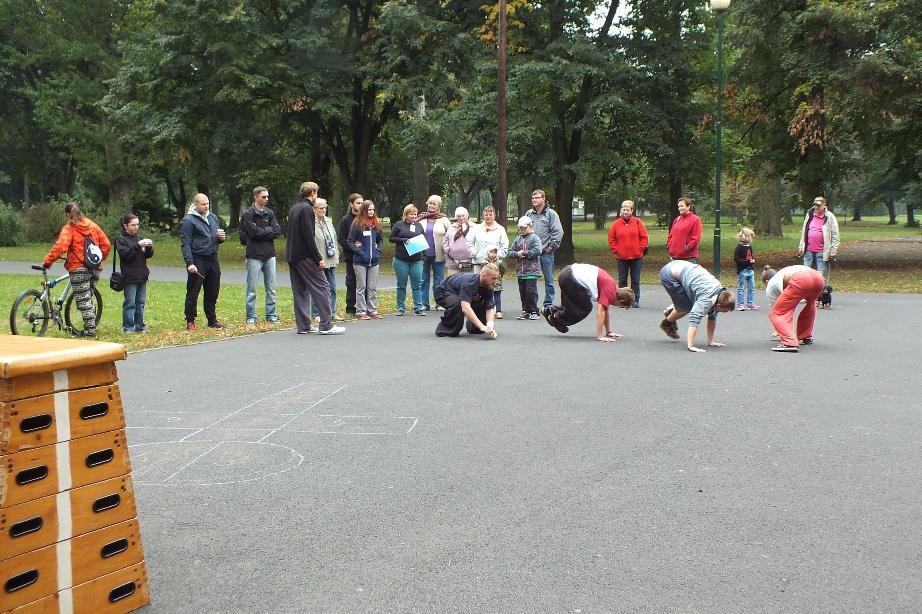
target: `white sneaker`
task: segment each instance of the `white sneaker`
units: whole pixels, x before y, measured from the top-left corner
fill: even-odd
[[[319,335],[337,335],[344,334],[346,331],[345,327],[339,326],[333,326],[329,329],[325,330],[318,330],[317,333]]]

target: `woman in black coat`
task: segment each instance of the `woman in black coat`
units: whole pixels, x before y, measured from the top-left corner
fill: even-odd
[[[123,324],[123,331],[127,333],[139,332],[146,333],[147,329],[144,320],[144,312],[149,274],[147,259],[153,256],[152,239],[142,238],[138,235],[139,219],[135,214],[131,213],[122,216],[120,233],[116,240],[116,249],[121,260],[120,268],[124,279]]]

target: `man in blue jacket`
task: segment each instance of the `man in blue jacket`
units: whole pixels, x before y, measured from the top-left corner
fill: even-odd
[[[210,328],[223,328],[216,315],[216,304],[219,295],[221,274],[218,257],[218,247],[226,238],[225,231],[220,227],[218,218],[210,212],[210,201],[207,195],[200,193],[195,195],[189,212],[180,223],[181,248],[188,274],[184,309],[187,330],[192,331],[196,330],[197,303],[200,290],[204,287],[203,308]]]
[[[324,271],[326,264],[316,245],[314,233],[316,221],[313,206],[318,194],[319,186],[313,182],[303,182],[299,190],[299,200],[289,212],[286,248],[286,259],[288,263],[292,289],[297,333],[304,334],[315,332],[311,327],[311,300],[317,307],[320,320],[316,333],[323,335],[336,335],[345,333],[345,327],[332,325],[332,311],[330,297],[330,287]]]

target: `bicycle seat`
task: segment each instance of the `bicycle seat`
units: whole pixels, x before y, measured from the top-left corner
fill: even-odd
[[[31,268],[34,270],[41,271],[45,270],[45,267],[42,265],[31,265]]]

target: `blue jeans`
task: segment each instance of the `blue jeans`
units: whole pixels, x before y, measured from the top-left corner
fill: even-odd
[[[555,296],[554,280],[553,276],[554,262],[554,253],[541,253],[540,260],[541,270],[544,277],[545,291],[543,306],[547,307],[553,304]]]
[[[751,268],[742,270],[738,275],[737,306],[752,306],[754,303],[754,270]],[[744,298],[746,299],[744,303]]]
[[[494,308],[496,312],[502,312],[502,300],[501,298],[502,294],[501,290],[497,291],[495,289],[493,293],[494,303]]]
[[[423,263],[423,277],[421,287],[421,292],[425,309],[429,310],[430,306],[429,300],[430,294],[430,287],[432,291],[444,281],[445,265],[445,261],[437,262],[434,256],[424,256]],[[430,279],[432,280],[430,285]]]
[[[122,310],[123,324],[123,331],[128,332],[146,332],[147,328],[144,322],[144,310],[146,301],[147,287],[147,282],[140,283],[125,284],[123,289],[124,297]]]
[[[407,280],[409,276],[414,304],[414,310],[418,312],[425,309],[422,292],[423,274],[423,264],[421,261],[411,262],[407,262],[394,257],[392,261],[393,268],[396,278],[396,303],[398,311],[402,312],[406,311]]]
[[[255,323],[257,319],[256,310],[256,284],[260,271],[263,275],[265,291],[265,309],[267,321],[277,321],[278,317],[276,313],[276,283],[275,279],[276,271],[276,258],[272,257],[264,261],[259,259],[245,258],[246,276],[246,291],[245,306],[246,322]]]
[[[805,251],[803,255],[803,264],[823,274],[824,280],[828,282],[828,271],[825,263],[823,259],[823,252],[815,252]]]
[[[336,283],[335,268],[331,267],[323,270],[330,287],[330,295],[331,312],[335,317],[336,313]],[[311,314],[314,318],[319,317],[319,312],[315,304],[312,301],[311,308]]]
[[[625,260],[621,259],[617,259],[618,275],[618,288],[627,287],[628,278],[630,278],[630,286],[635,294],[635,298],[634,305],[639,305],[640,299],[640,277],[642,265],[642,258]]]

